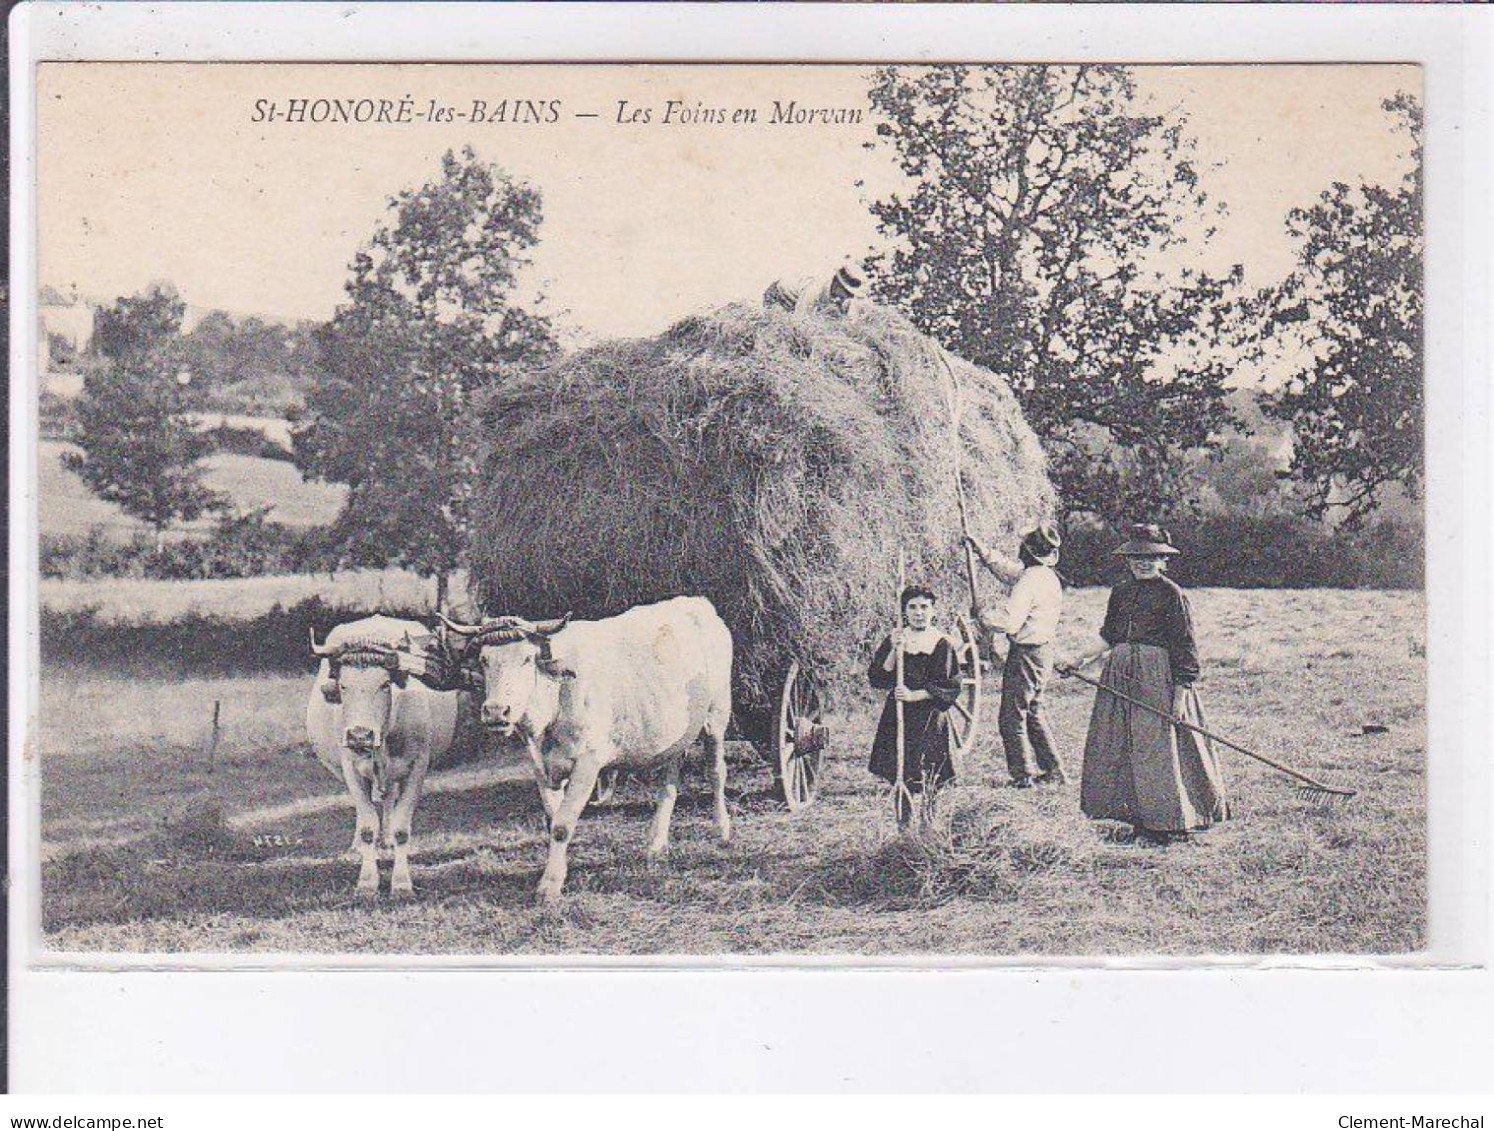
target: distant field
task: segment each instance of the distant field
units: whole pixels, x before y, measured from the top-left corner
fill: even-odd
[[[1153,848],[1079,814],[1076,784],[1054,792],[1009,791],[989,700],[975,751],[938,836],[922,841],[895,837],[884,792],[863,768],[878,703],[867,694],[837,717],[825,791],[813,809],[790,816],[773,797],[770,774],[746,746],[734,745],[730,797],[737,837],[727,848],[714,843],[704,773],[688,773],[669,862],[649,868],[642,852],[650,808],[644,783],[625,784],[614,804],[589,810],[577,834],[566,898],[556,912],[531,904],[546,842],[533,788],[521,782],[437,776],[444,789],[417,812],[414,903],[363,908],[351,896],[356,865],[344,860],[352,819],[336,783],[308,758],[300,727],[310,677],[295,673],[248,679],[120,679],[103,656],[96,670],[44,671],[40,737],[45,945],[61,950],[372,952],[507,954],[1043,954],[1402,953],[1424,946],[1426,889],[1425,602],[1421,593],[1197,590],[1193,596],[1204,653],[1203,707],[1210,725],[1250,746],[1361,791],[1350,803],[1322,809],[1301,798],[1279,773],[1223,751],[1236,818],[1189,843]],[[1060,680],[1050,694],[1055,729],[1076,779],[1093,692]],[[1102,618],[1104,591],[1072,592],[1060,650],[1070,656],[1085,648]],[[223,703],[224,738],[212,770],[204,755],[214,699]]]
[[[346,491],[339,485],[305,482],[290,463],[221,452],[205,460],[205,482],[210,488],[226,493],[238,509],[245,511],[269,505],[271,520],[302,528],[327,524],[336,518]],[[61,453],[76,449],[75,445],[55,440],[41,440],[38,445],[39,473],[39,523],[42,534],[85,535],[96,526],[122,541],[148,529],[126,516],[118,508],[95,497],[78,477],[61,465]],[[202,530],[211,526],[211,519],[203,519],[184,528]]]
[[[42,578],[38,583],[40,607],[69,612],[95,608],[101,620],[133,623],[170,621],[189,614],[244,619],[256,618],[278,605],[284,609],[315,596],[330,606],[369,609],[421,610],[435,607],[436,583],[406,571],[353,570],[327,575],[271,575],[247,578],[189,580],[185,581],[119,578],[81,579]],[[465,578],[459,572],[452,581],[453,597],[464,592]]]

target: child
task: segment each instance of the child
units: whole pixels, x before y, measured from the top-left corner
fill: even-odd
[[[898,781],[897,702],[904,704],[902,782],[910,795],[935,790],[954,777],[947,710],[959,697],[961,686],[957,658],[949,639],[931,624],[936,597],[930,589],[916,585],[905,588],[899,600],[905,624],[884,640],[874,654],[868,674],[872,688],[890,690],[879,723],[869,763],[870,772],[895,785]],[[895,802],[899,825],[906,825],[912,816],[910,798],[900,793]],[[900,644],[903,655],[903,684],[896,685],[897,649]]]

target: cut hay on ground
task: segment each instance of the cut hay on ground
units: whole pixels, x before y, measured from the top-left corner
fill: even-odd
[[[702,594],[713,601],[735,636],[738,705],[763,707],[790,659],[798,658],[833,691],[861,678],[869,649],[894,621],[897,547],[908,553],[910,578],[928,582],[943,596],[946,616],[967,606],[955,488],[951,372],[961,388],[964,475],[972,525],[981,538],[1009,546],[1021,528],[1051,513],[1054,499],[1041,447],[1008,388],[995,376],[951,357],[946,369],[935,346],[895,312],[865,305],[844,318],[739,305],[681,322],[659,337],[611,343],[581,352],[500,388],[482,409],[484,456],[475,502],[471,583],[490,614],[609,616],[636,604],[682,594]]]

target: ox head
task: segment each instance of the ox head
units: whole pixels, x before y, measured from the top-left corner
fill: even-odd
[[[400,664],[397,650],[387,645],[355,642],[332,646],[317,644],[313,630],[310,643],[314,655],[327,661],[327,673],[320,685],[320,692],[327,701],[341,706],[342,744],[353,754],[355,761],[371,763],[368,767],[360,766],[359,773],[381,779],[388,768],[387,740],[396,711],[395,691],[405,688],[407,677]]]
[[[517,617],[490,618],[477,625],[460,624],[441,617],[449,630],[466,640],[465,655],[470,658],[475,652],[477,673],[482,683],[483,702],[480,715],[484,725],[507,737],[522,732],[532,735],[542,732],[554,718],[559,704],[558,681],[575,675],[552,655],[552,638],[568,624],[570,614],[552,621],[530,622]]]

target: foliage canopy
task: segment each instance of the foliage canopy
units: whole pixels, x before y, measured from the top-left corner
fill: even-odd
[[[1121,66],[881,67],[870,88],[880,146],[890,148],[908,185],[869,204],[882,232],[894,240],[892,251],[873,260],[876,292],[955,353],[1008,381],[1049,451],[1066,510],[1093,513],[1113,521],[1153,513],[1176,497],[1185,454],[1207,448],[1231,419],[1224,382],[1232,367],[1217,345],[1225,338],[1224,306],[1240,279],[1240,268],[1223,277],[1168,268],[1213,206],[1202,189],[1182,116],[1141,109],[1132,78]]]

